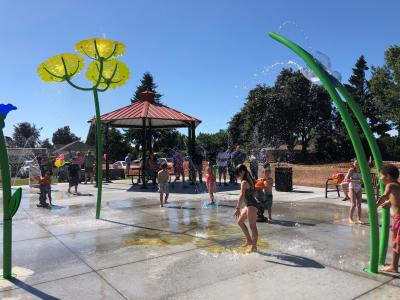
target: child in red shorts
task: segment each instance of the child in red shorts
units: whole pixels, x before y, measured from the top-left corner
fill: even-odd
[[[382,271],[386,272],[390,272],[397,273],[400,254],[400,183],[398,182],[399,174],[399,169],[394,165],[386,165],[380,169],[380,177],[382,181],[385,185],[385,190],[384,194],[378,201],[378,206],[385,207],[392,207],[393,213],[392,236],[392,252],[393,256],[391,265],[383,267]]]

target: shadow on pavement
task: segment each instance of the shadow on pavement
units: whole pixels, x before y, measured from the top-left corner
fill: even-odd
[[[311,223],[307,223],[291,221],[283,220],[274,220],[270,222],[271,224],[276,225],[287,227],[292,227],[309,226],[315,226],[315,224]]]
[[[281,265],[292,267],[307,268],[323,269],[326,267],[314,260],[307,258],[299,256],[287,254],[272,254],[260,252],[258,252],[260,255],[278,260],[279,261],[273,260],[266,260],[266,262]]]
[[[44,292],[43,292],[36,288],[23,282],[16,278],[13,278],[9,280],[9,281],[16,285],[18,287],[35,296],[41,299],[52,300],[57,300],[61,298],[54,297]]]

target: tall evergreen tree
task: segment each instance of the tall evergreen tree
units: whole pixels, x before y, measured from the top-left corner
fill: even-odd
[[[144,73],[139,85],[136,90],[131,100],[132,103],[140,100],[140,93],[145,91],[148,90],[153,91],[155,94],[155,101],[156,103],[160,103],[160,99],[162,96],[161,94],[157,93],[156,88],[157,90],[158,86],[154,81],[154,79],[151,73],[147,72],[145,73]]]
[[[369,68],[365,59],[362,54],[358,59],[353,69],[353,73],[349,79],[349,85],[347,85],[352,94],[355,101],[359,104],[361,109],[363,113],[367,118],[369,124],[373,132],[381,136],[385,134],[391,128],[382,116],[382,111],[380,108],[380,106],[372,95],[371,95],[369,87],[369,82],[366,78],[366,72]]]

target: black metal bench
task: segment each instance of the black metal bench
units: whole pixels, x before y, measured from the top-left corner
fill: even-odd
[[[331,192],[337,192],[339,198],[340,196],[339,183],[334,183],[336,182],[332,179],[334,178],[329,178],[326,180],[325,187],[325,198],[328,198],[328,193]],[[372,182],[374,188],[374,192],[377,199],[379,198],[380,193],[379,184],[379,180],[377,175],[375,172],[371,172]],[[364,190],[364,185],[362,182],[362,186]]]

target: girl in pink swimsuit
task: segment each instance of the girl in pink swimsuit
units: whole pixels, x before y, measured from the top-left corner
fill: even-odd
[[[205,180],[206,178],[206,186],[210,197],[211,203],[212,204],[214,204],[214,194],[216,190],[216,177],[213,171],[212,166],[209,165],[207,168],[206,173]]]
[[[354,160],[353,167],[349,169],[345,179],[349,184],[350,196],[351,206],[349,212],[349,224],[362,224],[361,217],[361,212],[362,192],[361,179],[361,175],[357,160]],[[353,215],[357,207],[357,220],[354,222]]]

